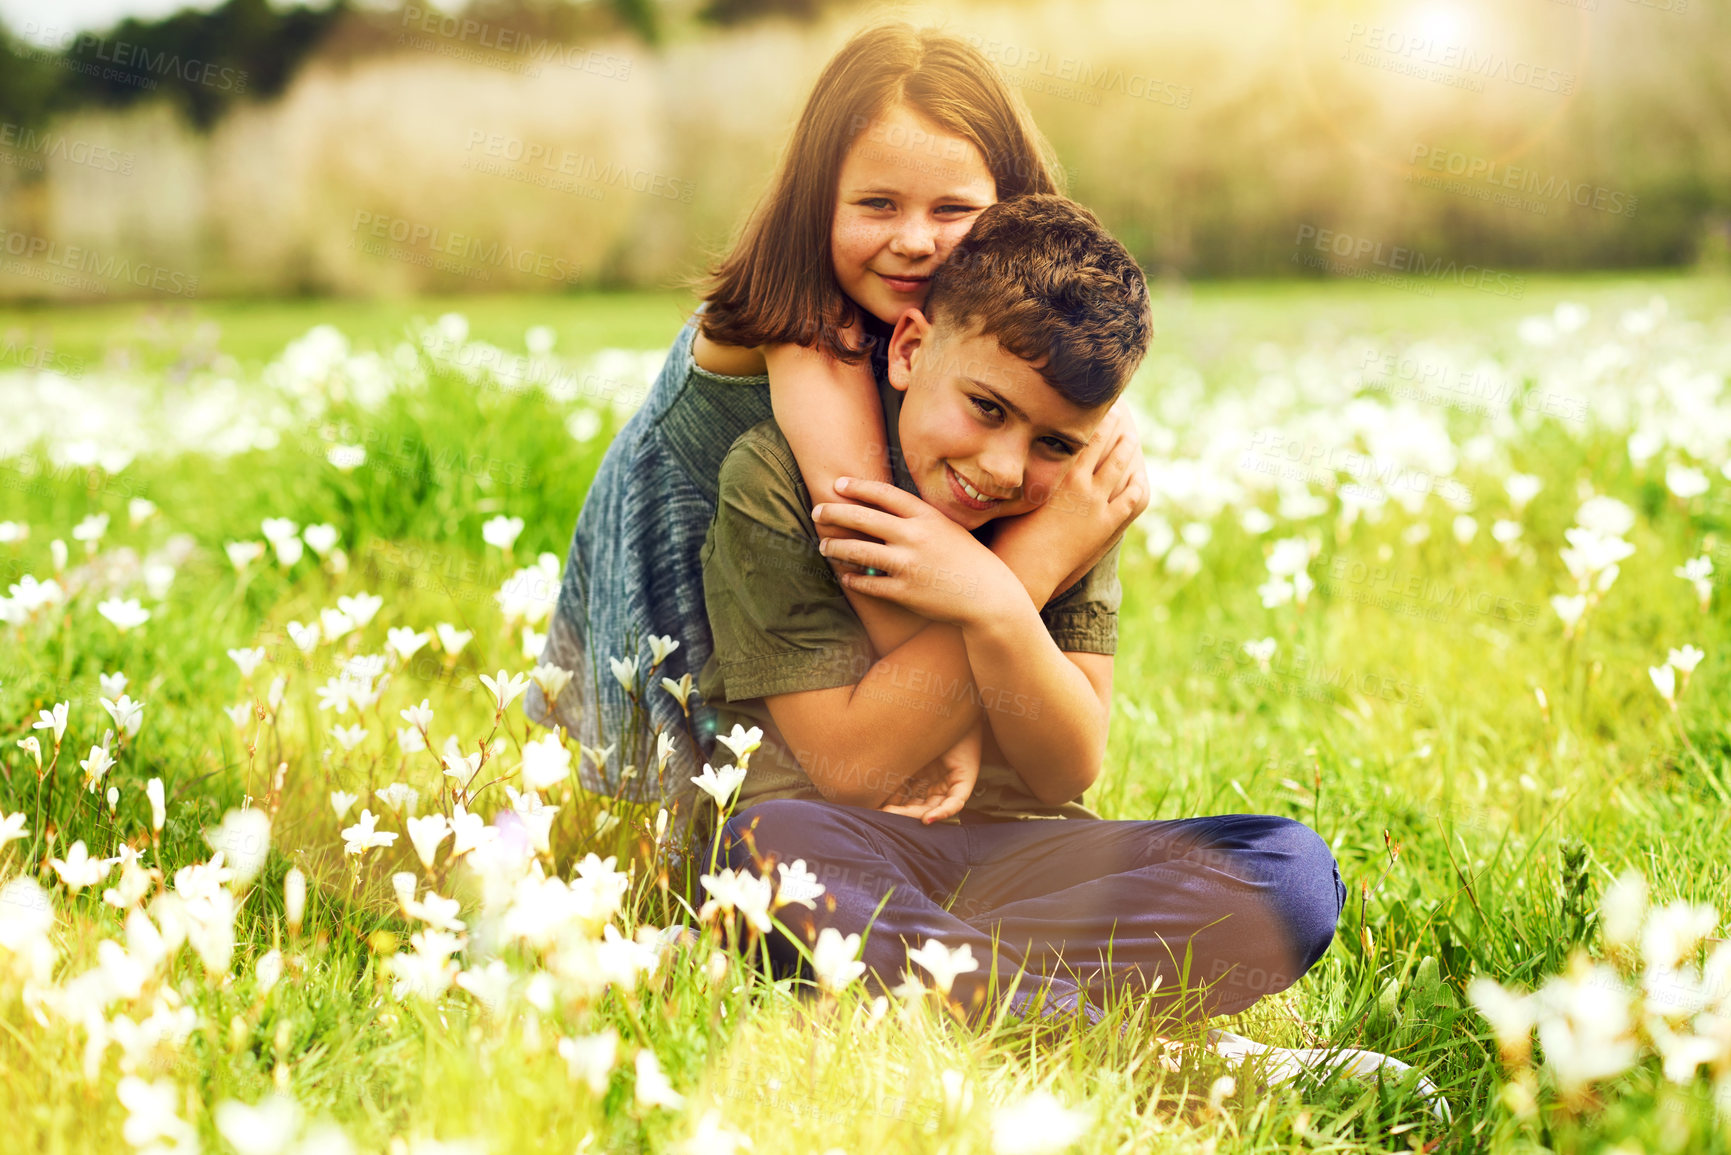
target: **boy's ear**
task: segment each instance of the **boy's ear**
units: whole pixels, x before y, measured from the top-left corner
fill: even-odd
[[[892,387],[905,392],[911,384],[914,366],[921,352],[931,344],[932,324],[919,309],[909,309],[899,320],[890,338],[888,349],[888,376]]]

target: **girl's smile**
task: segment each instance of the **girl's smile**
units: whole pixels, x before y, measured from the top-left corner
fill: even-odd
[[[923,306],[932,275],[970,228],[977,213],[997,201],[996,183],[979,150],[970,141],[948,132],[905,105],[893,106],[864,128],[854,140],[841,166],[831,233],[831,253],[837,280],[844,292],[867,311],[892,326],[909,309]]]

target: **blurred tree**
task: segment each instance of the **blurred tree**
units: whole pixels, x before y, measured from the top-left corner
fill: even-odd
[[[825,9],[834,5],[835,0],[710,0],[699,13],[704,20],[724,26],[744,24],[759,19],[777,17],[808,21],[816,19]]]
[[[349,12],[349,0],[338,0],[321,11],[298,6],[278,10],[266,0],[230,0],[212,11],[185,10],[158,21],[124,20],[107,32],[78,34],[56,50],[0,38],[0,116],[17,125],[37,126],[54,113],[89,106],[122,107],[143,100],[167,98],[201,128],[209,128],[236,100],[269,98],[280,93],[301,62],[314,51],[327,32]]]

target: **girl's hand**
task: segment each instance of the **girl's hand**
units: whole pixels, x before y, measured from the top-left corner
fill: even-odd
[[[1042,588],[1051,590],[1044,601],[1050,601],[1086,575],[1120,539],[1127,526],[1148,507],[1149,489],[1139,438],[1126,403],[1118,401],[1050,497],[1039,508],[1018,517],[998,520],[994,526],[991,548],[1021,578],[1031,594]]]
[[[918,818],[927,825],[953,817],[963,809],[978,779],[983,745],[983,722],[977,724],[948,751],[905,782],[880,810]]]
[[[841,579],[848,590],[888,600],[930,620],[965,627],[993,619],[1026,603],[1027,595],[1015,574],[974,536],[921,499],[891,484],[846,477],[837,479],[837,490],[855,503],[818,504],[812,511],[815,523],[855,530],[877,540],[823,537],[819,548],[827,558],[877,570],[877,574],[845,573]]]

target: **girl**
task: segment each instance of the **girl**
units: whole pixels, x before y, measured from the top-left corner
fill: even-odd
[[[1002,198],[1058,191],[1048,146],[991,64],[960,38],[894,23],[861,32],[843,47],[816,82],[776,178],[729,255],[716,267],[700,310],[683,328],[649,397],[609,447],[579,517],[542,662],[573,671],[572,683],[550,704],[532,687],[526,708],[541,725],[562,725],[592,753],[583,776],[589,789],[690,799],[690,778],[713,753],[714,713],[687,684],[664,688],[698,674],[712,653],[698,556],[715,507],[720,462],[737,435],[773,414],[792,447],[814,503],[844,501],[832,487],[840,475],[891,481],[873,362],[903,312],[923,305],[928,281],[981,210]],[[1033,513],[995,531],[992,543],[1041,604],[1087,571],[1098,557],[1064,575],[1040,572],[1065,528]],[[933,821],[953,814],[967,797],[942,785],[977,768],[982,733],[977,728],[909,788],[897,809]],[[926,622],[888,602],[846,590],[878,653],[890,652]],[[664,767],[647,738],[657,729],[674,741]]]

